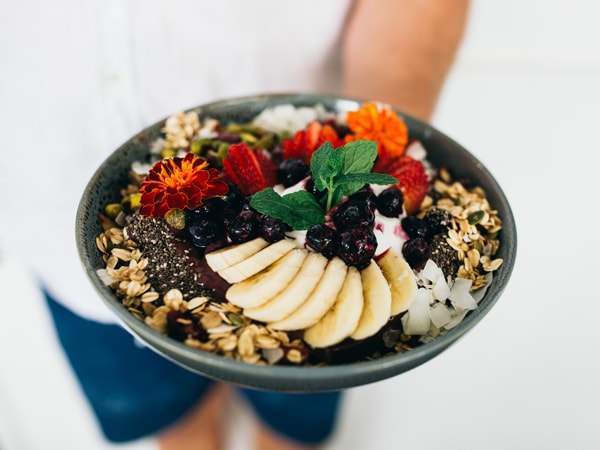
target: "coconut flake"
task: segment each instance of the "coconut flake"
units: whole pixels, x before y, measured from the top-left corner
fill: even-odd
[[[287,133],[293,134],[300,130],[304,129],[312,121],[335,117],[332,113],[328,113],[322,105],[318,104],[313,107],[296,107],[290,104],[284,104],[267,108],[260,113],[253,121],[254,124],[267,130],[278,134]]]
[[[408,310],[401,320],[404,332],[409,335],[424,335],[429,333],[431,321],[429,311],[429,306],[432,300],[431,294],[427,289],[419,288]]]
[[[417,160],[421,161],[425,160],[427,156],[427,152],[425,148],[419,140],[415,140],[409,144],[405,150],[405,154]]]
[[[477,308],[477,303],[470,293],[472,282],[471,280],[462,278],[456,278],[451,288],[449,298],[457,312],[465,310],[472,310]]]
[[[436,327],[440,329],[450,322],[452,318],[451,312],[446,305],[442,303],[436,302],[431,307],[429,312],[432,324]]]
[[[437,280],[433,286],[432,290],[434,298],[442,302],[446,301],[449,297],[451,291],[449,286],[443,276]]]
[[[433,260],[429,259],[426,263],[423,269],[420,271],[419,276],[423,281],[428,282],[433,284],[437,282],[439,279],[444,277],[442,270],[441,270]]]

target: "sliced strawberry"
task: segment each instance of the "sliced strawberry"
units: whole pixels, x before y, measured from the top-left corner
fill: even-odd
[[[283,155],[284,159],[300,159],[309,164],[313,153],[325,142],[330,142],[335,149],[343,144],[343,140],[340,139],[335,129],[330,124],[323,124],[317,121],[313,121],[303,130],[298,131],[293,138],[283,141]]]
[[[407,156],[403,156],[394,160],[386,171],[398,180],[397,186],[403,194],[404,198],[404,208],[408,214],[413,214],[418,211],[429,189],[429,185],[426,173],[423,164],[419,161]]]
[[[241,186],[241,182],[237,175],[237,174],[234,168],[231,163],[229,159],[223,159],[223,163],[222,161],[223,167],[223,173],[224,179],[228,182],[230,182],[236,184],[237,186]]]
[[[265,151],[259,149],[255,149],[255,154],[264,177],[267,187],[275,185],[277,181],[277,166],[273,162],[270,157]]]
[[[316,148],[320,140],[321,133],[323,126],[319,121],[313,121],[307,126],[306,131],[306,146],[305,150],[307,153],[310,152],[312,153]]]
[[[264,161],[261,165],[262,156],[257,156],[257,152],[244,143],[239,143],[230,145],[227,156],[223,161],[223,172],[224,176],[227,180],[237,184],[245,195],[251,195],[270,186],[263,171],[263,166],[267,167]]]
[[[293,138],[286,139],[283,143],[282,147],[283,155],[283,159],[303,159],[300,155],[300,151],[305,148],[306,144],[306,131],[302,130],[296,133]]]

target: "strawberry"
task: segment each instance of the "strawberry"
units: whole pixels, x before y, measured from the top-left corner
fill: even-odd
[[[401,156],[393,161],[386,171],[398,180],[397,186],[401,191],[404,197],[404,208],[408,214],[414,214],[419,210],[420,206],[428,191],[429,185],[423,164],[419,161],[407,156]]]
[[[267,187],[275,185],[277,181],[277,167],[273,162],[268,154],[264,150],[256,149],[255,154],[264,177]]]
[[[330,124],[323,124],[317,121],[313,121],[303,130],[298,131],[292,139],[286,139],[283,143],[283,155],[284,159],[299,159],[309,164],[313,153],[325,142],[330,142],[335,149],[343,144],[343,140],[340,139],[335,129]]]
[[[252,195],[274,184],[276,173],[276,169],[269,157],[260,150],[254,150],[244,143],[239,143],[230,145],[227,153],[227,157],[223,160],[223,174],[226,180],[237,184],[245,195]]]

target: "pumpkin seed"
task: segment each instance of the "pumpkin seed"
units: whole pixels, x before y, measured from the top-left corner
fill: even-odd
[[[484,218],[485,214],[484,210],[479,210],[474,212],[469,215],[467,220],[470,225],[475,225],[479,223]]]

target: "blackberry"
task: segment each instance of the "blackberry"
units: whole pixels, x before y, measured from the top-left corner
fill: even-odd
[[[374,256],[377,246],[377,241],[372,231],[367,230],[363,228],[353,228],[340,234],[340,242],[338,255],[347,265],[356,267],[360,269],[367,267]]]
[[[448,276],[454,277],[460,265],[460,262],[456,250],[451,247],[446,240],[445,235],[439,234],[433,238],[431,246],[431,252],[430,257],[442,271],[447,279]]]
[[[272,243],[284,239],[286,231],[289,231],[289,227],[285,223],[280,220],[267,215],[263,215],[260,222],[260,236],[267,241]]]
[[[426,238],[430,235],[429,230],[427,224],[424,220],[419,218],[415,216],[407,216],[402,219],[401,224],[402,228],[405,232],[411,239],[420,238]]]
[[[404,200],[402,192],[398,189],[394,187],[389,187],[380,193],[376,200],[377,210],[383,215],[387,217],[398,217],[402,213]]]
[[[418,237],[404,242],[402,249],[402,253],[405,259],[412,269],[421,270],[425,265],[430,256],[431,250],[431,246],[424,237]]]
[[[339,206],[333,215],[333,221],[337,230],[341,232],[354,228],[372,228],[375,220],[374,212],[370,208],[366,201],[346,201]]]
[[[451,225],[452,221],[450,213],[447,210],[435,207],[428,210],[423,218],[432,236],[446,231],[449,226]]]
[[[254,212],[248,208],[244,208],[236,217],[227,224],[226,231],[227,236],[232,243],[242,243],[259,236],[260,228],[259,220]]]
[[[310,172],[309,166],[303,161],[299,159],[285,159],[279,166],[277,172],[277,181],[287,187],[292,186],[308,176]]]
[[[339,236],[336,230],[324,224],[316,224],[309,228],[306,235],[306,242],[309,247],[330,259],[338,253],[339,245]]]

